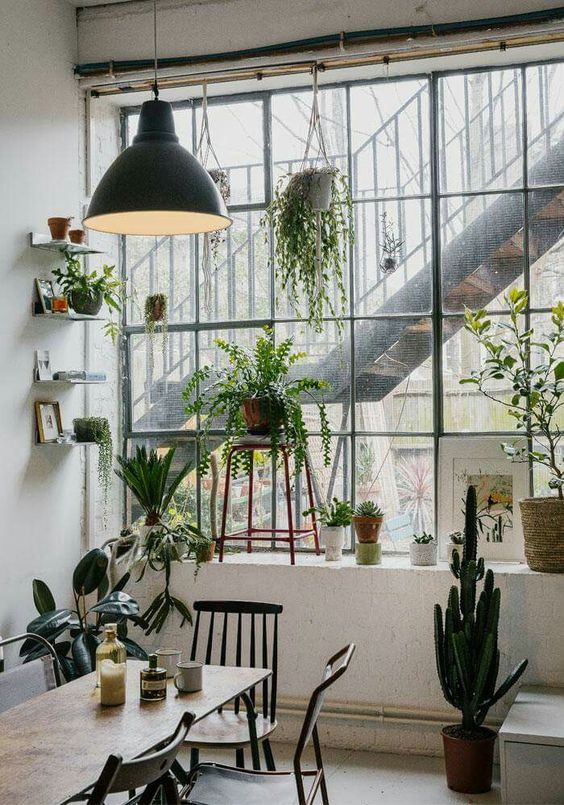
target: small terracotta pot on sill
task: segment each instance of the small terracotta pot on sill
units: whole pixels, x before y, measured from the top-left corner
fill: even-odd
[[[68,240],[68,237],[71,223],[73,219],[72,217],[50,217],[47,222],[48,224],[52,240]]]
[[[378,542],[380,530],[383,522],[383,517],[374,517],[353,515],[352,520],[354,525],[356,538],[359,543],[374,543]]]
[[[73,229],[68,232],[71,243],[82,245],[86,244],[86,231],[82,229]]]

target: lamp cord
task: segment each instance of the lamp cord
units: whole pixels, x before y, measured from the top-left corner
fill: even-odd
[[[153,24],[154,46],[154,82],[153,89],[155,100],[158,100],[159,94],[157,73],[158,69],[157,46],[157,0],[153,0]]]

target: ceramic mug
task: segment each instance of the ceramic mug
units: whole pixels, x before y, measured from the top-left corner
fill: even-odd
[[[166,670],[166,674],[167,678],[173,678],[175,674],[175,670],[178,664],[181,660],[182,653],[180,650],[164,648],[159,648],[156,652],[158,658],[158,665]]]
[[[202,689],[202,678],[203,664],[196,661],[185,661],[177,663],[177,672],[174,678],[174,684],[177,689],[182,692],[195,692]]]

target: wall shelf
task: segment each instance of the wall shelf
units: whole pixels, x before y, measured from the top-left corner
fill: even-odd
[[[36,439],[35,446],[43,446],[68,447],[73,448],[85,446],[89,446],[96,445],[98,442],[79,442],[75,441],[71,442],[59,442],[55,441],[41,442]]]
[[[107,380],[90,380],[76,379],[62,380],[53,379],[49,380],[34,380],[34,384],[47,385],[103,385],[107,383]]]
[[[40,313],[35,311],[32,306],[32,315],[34,318],[64,321],[106,321],[107,319],[101,316],[94,316],[83,314],[78,314],[73,312],[63,313]]]
[[[76,244],[69,241],[51,240],[49,236],[38,233],[31,232],[29,236],[31,248],[41,249],[53,252],[62,253],[66,251],[72,254],[104,254],[101,250],[94,249],[87,244]]]

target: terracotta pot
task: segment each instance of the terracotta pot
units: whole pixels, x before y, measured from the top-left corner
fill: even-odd
[[[47,222],[50,230],[52,240],[67,240],[68,238],[72,217],[50,217]]]
[[[265,398],[252,398],[244,401],[241,407],[241,411],[247,425],[249,433],[254,434],[261,435],[269,433],[269,419],[267,402]]]
[[[374,543],[378,542],[379,535],[381,527],[383,521],[383,517],[374,517],[353,515],[352,520],[354,525],[356,538],[359,543]]]
[[[94,316],[98,314],[103,304],[103,295],[100,293],[98,297],[94,298],[76,291],[73,291],[70,296],[69,300],[72,308],[76,313],[84,315],[90,315]]]
[[[524,537],[526,562],[532,570],[541,572],[564,573],[564,501],[556,497],[545,497],[524,499],[519,501]]]
[[[82,229],[71,229],[68,234],[71,242],[75,244],[85,244],[86,240],[86,231]]]
[[[494,745],[497,736],[495,732],[487,728],[481,727],[472,738],[465,737],[460,725],[453,725],[443,728],[442,733],[447,784],[450,789],[460,793],[471,794],[485,793],[491,789]]]
[[[155,300],[152,307],[151,313],[151,317],[153,322],[159,322],[163,319],[164,311],[163,306],[160,300]]]
[[[216,541],[212,540],[208,549],[206,552],[202,552],[200,559],[201,562],[212,562],[215,554]]]

